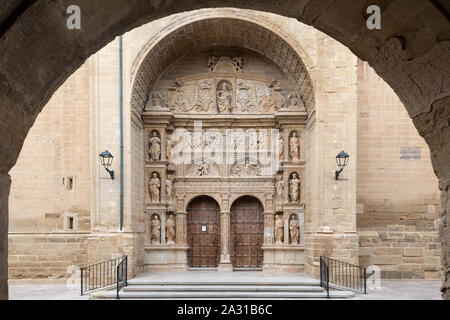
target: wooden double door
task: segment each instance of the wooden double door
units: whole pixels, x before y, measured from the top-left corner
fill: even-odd
[[[258,199],[249,196],[245,196],[238,199],[234,202],[231,208],[231,223],[230,230],[231,260],[233,267],[241,268],[254,267],[262,267],[263,261],[263,252],[262,247],[263,243],[264,221],[264,215],[262,206]]]
[[[215,200],[206,196],[202,196],[193,200],[190,204],[187,211],[187,232],[189,248],[188,253],[188,262],[190,267],[215,267],[218,265],[220,258],[220,210],[219,206]]]
[[[240,198],[234,202],[231,208],[230,233],[230,256],[233,267],[239,268],[256,267],[261,267],[263,263],[263,250],[262,250],[264,226],[264,219],[263,208],[259,200],[253,197],[246,196]],[[188,251],[188,262],[190,267],[214,267],[218,266],[220,259],[221,246],[220,239],[220,210],[219,206],[215,200],[206,196],[202,196],[193,200],[188,207],[187,212],[187,232],[189,248]]]

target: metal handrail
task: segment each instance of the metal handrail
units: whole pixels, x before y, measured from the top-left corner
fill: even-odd
[[[344,289],[348,289],[357,292],[367,294],[367,277],[366,268],[326,257],[320,256],[320,286],[327,291],[327,297],[329,297],[330,282],[335,287]]]
[[[120,289],[127,285],[127,272],[128,262],[128,258],[126,255],[122,260],[117,267],[117,288],[116,295],[117,299],[120,299],[119,294]]]
[[[106,287],[111,286],[117,284],[118,280],[117,275],[117,269],[119,265],[124,261],[122,260],[127,260],[127,256],[118,258],[98,263],[87,266],[80,267],[81,273],[81,295]]]

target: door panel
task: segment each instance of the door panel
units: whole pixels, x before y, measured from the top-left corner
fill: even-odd
[[[230,236],[231,252],[231,259],[234,267],[261,267],[263,262],[263,250],[262,250],[264,226],[264,221],[263,208],[260,202],[255,198],[247,196],[238,199],[233,204],[231,210],[231,232]]]
[[[188,208],[188,216],[187,221],[188,231],[188,245],[189,243],[188,258],[189,266],[194,267],[215,267],[218,265],[220,257],[220,227],[219,223],[220,215],[220,210],[216,201],[209,197],[203,196],[192,201]],[[206,227],[206,231],[202,231],[202,227]]]

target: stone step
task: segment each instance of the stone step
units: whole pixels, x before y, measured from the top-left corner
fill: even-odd
[[[243,285],[197,285],[191,286],[182,284],[184,285],[138,285],[128,286],[123,288],[123,292],[132,292],[134,291],[139,292],[143,291],[152,292],[161,292],[165,291],[168,292],[172,291],[181,292],[321,292],[324,290],[319,286],[265,286]]]
[[[151,285],[160,286],[174,285],[185,286],[202,286],[206,285],[225,286],[319,286],[320,282],[316,280],[289,281],[277,281],[263,280],[247,281],[243,281],[239,279],[234,280],[222,281],[217,280],[217,281],[212,280],[200,281],[184,281],[182,282],[178,281],[158,280],[154,279],[150,280],[135,279],[128,280],[128,286],[147,286]]]
[[[166,292],[147,292],[149,291],[139,292],[135,291],[129,292],[121,291],[120,295],[120,299],[171,299],[320,299],[327,298],[326,292],[246,292],[182,292],[178,291]],[[91,294],[91,299],[116,299],[116,293],[113,289],[112,291],[104,291]],[[353,298],[355,293],[347,291],[330,291],[330,298]]]

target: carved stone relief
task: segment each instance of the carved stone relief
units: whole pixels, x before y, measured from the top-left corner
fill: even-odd
[[[220,176],[220,171],[217,165],[215,164],[206,163],[202,163],[200,164],[192,164],[187,166],[185,170],[185,176],[196,176],[200,177],[205,176]]]
[[[237,164],[231,165],[230,170],[231,175],[234,176],[261,176],[261,166],[258,164],[251,164],[247,162],[244,164]]]
[[[145,111],[155,110],[162,109],[168,109],[168,100],[166,96],[162,93],[158,91],[151,91],[149,94],[147,102],[145,106]]]

